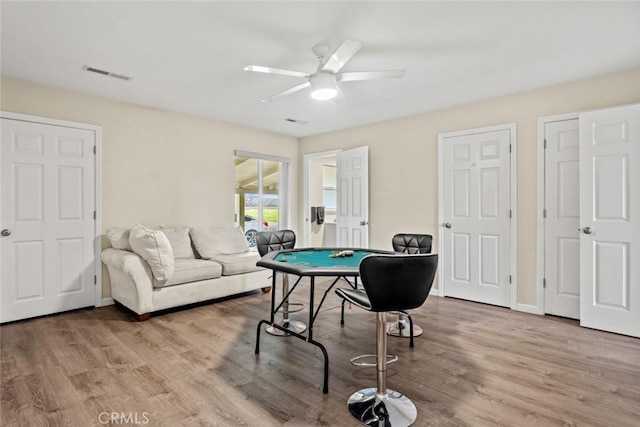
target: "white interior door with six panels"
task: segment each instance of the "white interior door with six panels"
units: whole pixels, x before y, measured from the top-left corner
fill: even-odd
[[[95,210],[95,162],[94,157],[95,132],[87,130],[2,118],[0,171],[2,207],[0,213],[0,221],[3,232],[0,238],[1,268],[1,301],[0,322],[11,321],[94,305],[95,301],[94,266]]]
[[[368,202],[368,146],[337,152],[337,168],[336,172],[337,190],[336,241],[338,247],[367,248],[369,243]]]
[[[444,137],[442,146],[443,154],[442,188],[443,194],[443,218],[442,267],[444,295],[507,307],[511,305],[510,298],[510,154],[511,131],[506,129]]]
[[[580,320],[582,326],[623,334],[640,337],[640,104],[580,113],[580,278]]]
[[[544,130],[545,143],[544,158],[545,171],[544,256],[545,281],[544,298],[544,307],[545,313],[577,319],[580,317],[580,234],[578,230],[580,225],[579,134],[578,118],[547,123]]]

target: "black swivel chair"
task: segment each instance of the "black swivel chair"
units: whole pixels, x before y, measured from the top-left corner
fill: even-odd
[[[291,230],[280,230],[278,231],[266,231],[258,232],[256,238],[256,245],[260,256],[264,256],[267,252],[286,249],[293,249],[296,241],[296,234]],[[296,303],[289,303],[288,299],[283,302],[282,309],[283,319],[279,325],[299,334],[306,330],[306,324],[302,322],[289,319],[289,314],[295,312],[302,310],[304,304]],[[289,334],[269,325],[265,330],[269,334],[277,336],[285,336]],[[282,291],[283,299],[289,292],[289,283],[287,274],[283,274],[283,280]],[[294,310],[289,309],[291,306],[299,306]]]
[[[361,262],[359,267],[361,281],[365,289],[340,288],[335,291],[339,296],[364,309],[376,313],[376,356],[377,384],[375,388],[366,388],[353,393],[348,401],[348,410],[360,423],[370,426],[409,426],[417,419],[417,409],[410,399],[397,391],[386,389],[387,350],[386,313],[408,310],[419,307],[424,303],[430,291],[436,272],[438,260],[438,254],[416,254],[414,255],[373,255],[365,257]]]
[[[432,249],[432,235],[424,234],[411,234],[401,233],[393,236],[392,241],[393,250],[398,253],[413,254],[424,254],[431,253]],[[411,338],[410,346],[413,347],[413,338],[422,335],[423,331],[421,327],[414,324],[409,314],[405,312],[399,312],[397,321],[393,325],[388,327],[387,332],[391,336]]]

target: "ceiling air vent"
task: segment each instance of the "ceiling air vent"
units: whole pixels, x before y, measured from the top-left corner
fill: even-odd
[[[132,80],[132,78],[128,76],[107,71],[85,65],[85,66],[82,67],[83,70],[103,75],[127,81]]]
[[[292,118],[285,118],[284,120],[291,123],[294,123],[302,125],[309,123],[306,121],[304,121]]]

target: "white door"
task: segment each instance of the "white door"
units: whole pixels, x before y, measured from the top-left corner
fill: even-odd
[[[577,319],[580,317],[580,276],[579,272],[580,258],[579,222],[580,218],[579,187],[579,142],[578,119],[573,119],[547,123],[544,130],[545,145],[544,156],[545,173],[544,250],[545,287],[544,292],[544,308],[546,313]]]
[[[361,147],[353,149],[342,151],[337,154],[337,193],[336,242],[338,247],[368,248],[368,147]]]
[[[94,169],[94,132],[90,131],[2,118],[0,162],[1,196],[0,227],[4,230],[0,238],[1,272],[1,323],[88,306],[95,305],[94,264],[94,214],[95,204]]]
[[[587,327],[640,337],[640,104],[580,114],[580,257],[581,293],[580,303],[581,325]]]
[[[442,140],[442,169],[441,173],[443,200],[442,268],[444,295],[502,306],[510,306],[510,210],[511,206],[510,187],[510,153],[511,131],[507,129],[455,136],[445,136]]]

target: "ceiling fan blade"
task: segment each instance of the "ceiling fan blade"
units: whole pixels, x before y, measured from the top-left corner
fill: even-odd
[[[355,54],[363,45],[363,41],[347,39],[336,50],[322,67],[322,71],[329,71],[335,74],[341,70],[344,66]]]
[[[310,76],[309,74],[301,72],[270,67],[254,65],[249,65],[244,68],[245,72],[246,71],[258,72],[263,73],[284,75],[287,76],[296,77],[309,78]]]
[[[271,101],[280,97],[288,95],[294,93],[310,86],[310,82],[306,82],[301,84],[293,87],[281,92],[275,94],[267,98],[263,99],[262,98],[262,102],[271,102]]]
[[[378,80],[381,79],[402,78],[405,74],[405,70],[391,70],[387,71],[372,71],[354,72],[350,72],[340,73],[337,80],[343,82],[346,81]]]

